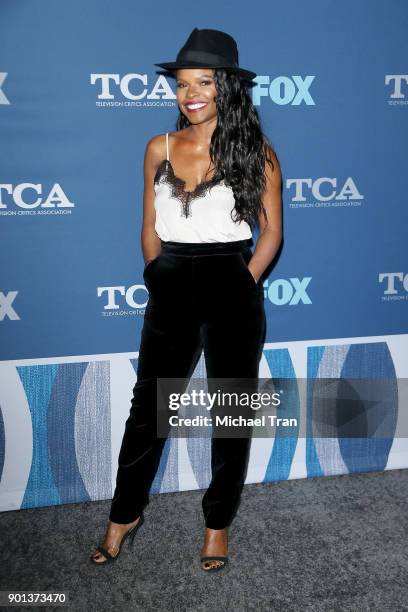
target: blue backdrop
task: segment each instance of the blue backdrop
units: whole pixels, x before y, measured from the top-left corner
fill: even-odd
[[[13,308],[1,321],[1,360],[132,351],[137,347],[147,295],[144,286],[121,295],[135,285],[143,285],[140,238],[143,184],[143,156],[146,143],[153,135],[174,130],[177,111],[173,82],[156,73],[155,62],[172,60],[194,26],[228,30],[238,41],[241,65],[257,71],[257,84],[252,93],[265,130],[276,149],[282,167],[284,186],[284,244],[280,259],[265,284],[269,341],[343,337],[401,333],[407,329],[407,290],[398,276],[392,282],[393,294],[387,294],[389,276],[380,282],[380,273],[407,273],[406,143],[407,139],[407,7],[405,1],[346,2],[217,3],[210,0],[202,6],[178,2],[179,15],[176,20],[172,3],[162,2],[142,6],[132,1],[42,2],[40,11],[35,1],[2,1],[1,38],[2,103],[1,110],[1,290]],[[103,287],[119,287],[108,310],[108,290]]]

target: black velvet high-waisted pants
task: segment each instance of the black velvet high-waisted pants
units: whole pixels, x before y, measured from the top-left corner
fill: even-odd
[[[144,267],[144,278],[149,294],[141,336],[136,383],[119,455],[116,484],[109,519],[121,524],[133,522],[149,502],[149,491],[158,467],[165,440],[157,437],[157,378],[191,378],[203,349],[207,378],[257,378],[266,329],[262,281],[256,283],[247,265],[252,256],[251,239],[231,242],[195,243],[162,242],[161,253]],[[238,507],[247,469],[251,437],[222,438],[213,436],[211,443],[211,460],[212,480],[202,499],[202,506],[206,528],[221,529],[230,524]]]

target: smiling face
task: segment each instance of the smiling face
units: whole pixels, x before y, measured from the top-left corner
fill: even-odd
[[[214,71],[209,68],[188,68],[176,70],[176,94],[177,100],[180,110],[187,118],[191,124],[196,124],[208,121],[214,119],[217,115],[217,110],[215,100],[217,93],[214,80]]]

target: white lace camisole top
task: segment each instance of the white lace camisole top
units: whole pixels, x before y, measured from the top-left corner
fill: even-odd
[[[252,234],[250,225],[244,221],[235,223],[231,217],[231,212],[235,205],[235,200],[232,188],[226,185],[224,179],[220,182],[204,181],[198,184],[193,191],[185,191],[185,182],[175,175],[169,156],[168,132],[166,134],[167,159],[162,161],[157,169],[154,179],[155,200],[154,205],[156,214],[155,229],[158,236],[164,241],[187,242],[227,242],[251,238]]]

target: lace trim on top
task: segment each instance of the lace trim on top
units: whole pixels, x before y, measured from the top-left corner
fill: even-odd
[[[214,178],[199,183],[193,191],[185,191],[185,181],[175,175],[170,159],[163,159],[157,169],[154,179],[154,184],[165,183],[169,185],[171,193],[170,197],[177,199],[181,204],[181,216],[186,218],[191,217],[191,209],[190,205],[193,200],[204,197],[209,192],[210,188],[217,184],[221,184],[224,180],[214,180]]]

